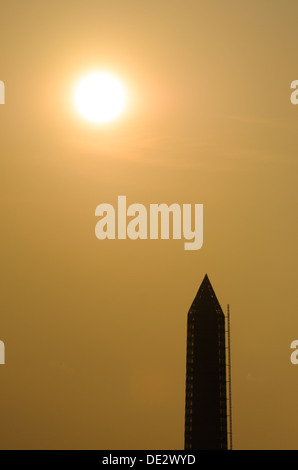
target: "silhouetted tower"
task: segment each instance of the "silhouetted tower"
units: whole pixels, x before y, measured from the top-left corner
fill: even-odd
[[[228,446],[227,413],[226,359],[225,332],[225,317],[207,275],[206,275],[188,313],[187,334],[187,356],[186,389],[185,432],[185,449],[208,450],[227,450]]]

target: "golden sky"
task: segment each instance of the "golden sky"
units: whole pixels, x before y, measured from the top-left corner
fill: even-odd
[[[297,78],[297,1],[179,0],[71,0],[45,2],[12,0],[0,6],[0,78],[6,85],[6,104],[0,107],[1,255],[0,339],[6,343],[7,365],[0,367],[1,448],[183,449],[187,313],[206,271],[224,310],[228,301],[231,306],[234,446],[240,449],[297,449],[297,370],[290,362],[290,343],[298,338],[297,291],[297,136],[298,108],[290,103],[290,83]],[[200,251],[184,251],[182,240],[97,240],[94,234],[96,205],[104,202],[116,205],[118,195],[126,195],[128,203],[204,203],[204,245]],[[75,84],[81,77],[97,69],[107,69],[120,78],[128,89],[128,107],[121,117],[105,126],[91,124],[76,113],[73,97]]]

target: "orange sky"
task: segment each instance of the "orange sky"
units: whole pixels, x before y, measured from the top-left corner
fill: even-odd
[[[231,304],[232,334],[234,445],[240,449],[297,449],[296,428],[297,370],[290,362],[290,343],[298,337],[298,321],[296,301],[297,261],[297,134],[298,108],[290,103],[290,83],[297,78],[297,2],[259,1],[183,1],[91,0],[38,2],[10,0],[0,6],[0,78],[6,84],[6,104],[0,106],[1,252],[2,279],[0,337],[6,344],[7,365],[0,367],[1,405],[1,448],[183,449],[187,312],[206,271],[223,308]],[[180,240],[97,240],[94,234],[96,205],[107,202],[116,206],[118,195],[126,195],[128,203],[204,204],[204,245],[200,251],[184,251]],[[106,126],[94,126],[81,118],[74,108],[73,89],[79,78],[91,70],[106,68],[123,80],[129,91],[129,105],[122,117]]]

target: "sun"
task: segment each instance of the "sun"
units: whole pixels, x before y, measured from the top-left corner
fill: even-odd
[[[104,72],[98,72],[87,76],[80,81],[76,89],[75,96],[75,104],[77,109],[84,118],[95,123],[106,123],[118,117],[124,110],[126,103],[126,94],[123,86],[119,80],[111,74]]]

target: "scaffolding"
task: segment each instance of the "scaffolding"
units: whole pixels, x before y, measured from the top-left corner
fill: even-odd
[[[228,450],[233,450],[233,446],[232,423],[232,398],[231,375],[231,333],[230,324],[231,326],[230,319],[230,306],[228,303],[227,308],[227,346],[226,348],[228,353],[227,370],[227,388],[228,392],[227,396],[228,406],[228,416],[227,414],[228,420]]]

